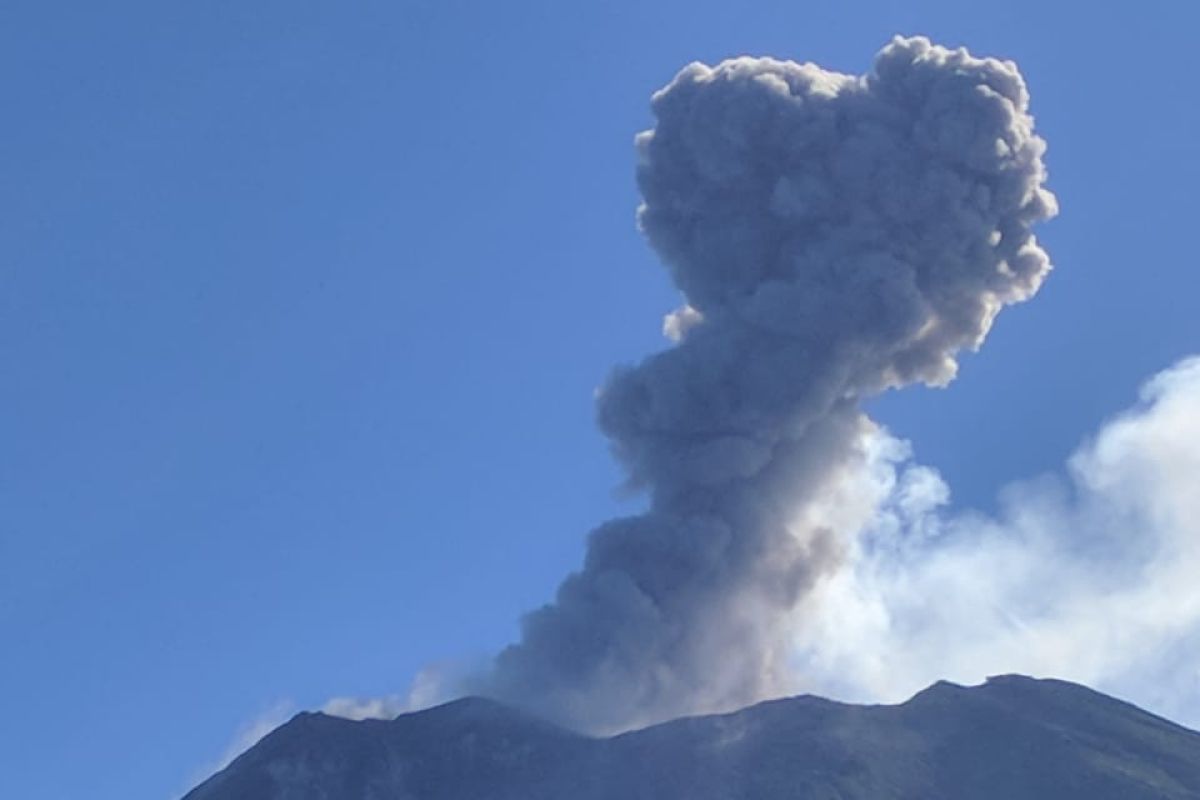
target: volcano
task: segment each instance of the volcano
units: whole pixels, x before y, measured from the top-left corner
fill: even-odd
[[[617,798],[656,800],[1015,800],[1169,800],[1200,797],[1200,734],[1090,689],[1063,681],[1003,675],[973,688],[940,681],[902,704],[859,706],[807,695],[763,702],[732,713],[684,718],[610,737],[587,737],[486,698],[470,697],[393,719],[353,721],[317,713],[300,713],[188,794],[184,800],[594,800]]]

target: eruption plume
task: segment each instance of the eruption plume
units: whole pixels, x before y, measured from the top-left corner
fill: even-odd
[[[1055,214],[1055,198],[1044,188],[1043,141],[1034,134],[1026,87],[1014,64],[943,48],[919,38],[896,38],[879,52],[868,75],[852,76],[770,58],[736,58],[713,67],[692,63],[653,97],[654,128],[637,136],[640,227],[667,267],[686,303],[663,323],[673,346],[609,377],[598,398],[598,421],[631,479],[649,498],[645,513],[604,523],[591,534],[584,565],[562,583],[553,602],[525,617],[520,641],[500,653],[480,689],[576,727],[607,732],[684,714],[727,709],[787,691],[793,686],[791,629],[814,587],[838,568],[847,551],[836,501],[839,486],[864,468],[875,427],[858,408],[860,398],[910,383],[944,386],[955,375],[957,351],[980,347],[999,309],[1035,294],[1050,265],[1029,229]]]

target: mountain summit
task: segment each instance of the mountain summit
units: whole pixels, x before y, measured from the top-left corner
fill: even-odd
[[[391,720],[352,721],[316,713],[300,713],[187,795],[184,800],[483,800],[639,800],[892,800],[1195,800],[1200,798],[1200,735],[1103,694],[1063,681],[1003,675],[974,688],[939,682],[900,705],[857,706],[806,696],[764,702],[730,714],[685,718],[609,738],[593,738],[565,730],[488,699],[467,698]]]

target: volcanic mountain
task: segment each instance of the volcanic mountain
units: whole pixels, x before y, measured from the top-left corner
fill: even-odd
[[[1064,681],[1003,675],[974,688],[939,682],[900,705],[858,706],[807,695],[764,702],[733,713],[685,718],[607,738],[588,737],[553,725],[493,701],[473,696],[390,720],[351,721],[318,713],[299,714],[184,797],[188,800],[606,800],[792,800],[1169,800],[1200,797],[1200,735],[1121,701]]]

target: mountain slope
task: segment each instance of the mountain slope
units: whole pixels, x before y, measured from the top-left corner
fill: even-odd
[[[185,800],[371,800],[564,799],[747,800],[965,800],[1170,800],[1200,797],[1200,735],[1089,689],[1065,682],[1005,675],[976,688],[939,683],[897,706],[852,706],[808,696],[765,702],[731,714],[681,719],[607,739],[589,738],[556,727],[489,700],[469,698],[392,720],[355,722],[318,714],[300,714],[186,796]]]

